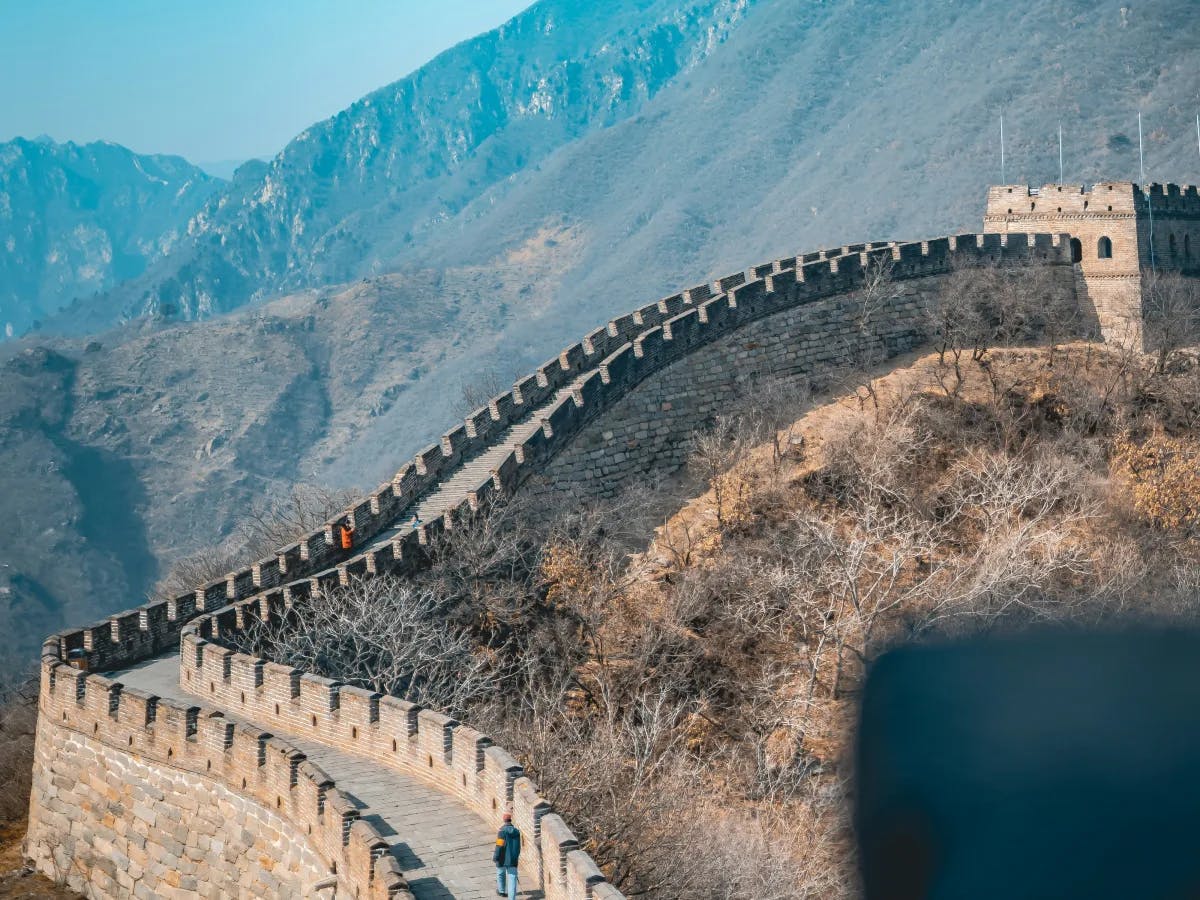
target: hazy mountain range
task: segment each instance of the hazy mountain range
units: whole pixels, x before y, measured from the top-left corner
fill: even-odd
[[[142,267],[77,291],[65,310],[30,288],[13,289],[47,318],[42,332],[0,347],[0,517],[26,523],[34,538],[0,550],[0,621],[22,621],[20,652],[59,624],[138,603],[160,566],[179,554],[224,539],[252,499],[300,480],[362,486],[384,477],[460,413],[459,385],[491,370],[505,379],[538,363],[607,316],[684,285],[794,251],[851,240],[925,236],[979,226],[986,185],[999,179],[996,121],[1005,110],[1010,180],[1053,181],[1058,171],[1056,129],[1065,127],[1067,181],[1137,177],[1136,112],[1146,115],[1148,177],[1185,182],[1200,180],[1193,107],[1200,88],[1200,52],[1189,2],[1014,4],[969,1],[813,4],[807,0],[618,0],[600,5],[544,0],[496,31],[456,46],[414,73],[303,132],[271,162],[250,161],[227,183],[196,180],[210,192],[153,225]],[[38,217],[45,204],[73,208],[69,182],[60,194],[22,201],[21,215]],[[11,296],[4,249],[9,211],[0,204],[0,297]]]
[[[0,334],[19,337],[37,321],[48,318],[76,297],[95,301],[97,293],[141,274],[149,264],[175,248],[188,221],[223,183],[177,156],[139,155],[111,142],[58,144],[46,138],[31,140],[17,139],[0,145]]]

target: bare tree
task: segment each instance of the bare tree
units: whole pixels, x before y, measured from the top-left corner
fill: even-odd
[[[457,714],[496,690],[496,676],[485,656],[477,650],[469,632],[446,621],[444,605],[430,592],[391,576],[381,576],[369,579],[352,579],[348,585],[306,598],[292,616],[274,618],[268,624],[256,619],[240,639],[246,649],[310,672]]]
[[[748,486],[737,465],[746,461],[749,450],[757,444],[764,434],[763,422],[746,414],[731,416],[718,416],[712,428],[693,433],[691,440],[692,449],[688,465],[691,470],[708,484],[713,492],[718,524],[724,525],[731,511],[731,506],[744,497]]]
[[[1200,279],[1186,277],[1177,272],[1150,270],[1142,272],[1142,298],[1144,345],[1146,350],[1154,355],[1156,374],[1164,374],[1183,348],[1200,343]]]
[[[237,532],[241,538],[244,556],[251,561],[272,555],[279,549],[320,528],[323,524],[356,504],[362,497],[358,492],[315,485],[298,484],[285,494],[272,496],[252,510],[238,525]]]
[[[27,813],[33,767],[34,741],[37,715],[39,682],[36,676],[27,676],[12,681],[0,688],[0,779],[3,785],[0,789],[0,825],[21,821]]]
[[[871,372],[890,355],[882,333],[887,309],[901,292],[893,280],[894,260],[890,254],[878,253],[871,255],[864,273],[863,286],[853,295],[854,309],[854,326],[852,334],[845,340],[846,346],[843,356],[847,360],[844,368],[854,382],[854,389],[861,405],[870,400],[874,408],[878,408],[879,402]]]
[[[321,527],[327,521],[354,505],[360,497],[355,492],[302,484],[294,487],[284,495],[270,497],[252,510],[234,529],[234,547],[224,543],[177,560],[155,586],[152,594],[157,597],[170,597],[185,593],[218,579],[257,560],[271,556],[279,550]]]
[[[229,573],[252,561],[253,557],[243,549],[231,550],[222,546],[209,548],[175,561],[165,575],[157,581],[153,590],[153,596],[161,598],[175,597],[193,591],[210,582],[223,578]]]
[[[812,390],[810,381],[804,377],[787,377],[774,375],[755,382],[746,398],[748,412],[747,419],[758,424],[757,428],[771,443],[772,467],[777,475],[786,456],[798,453],[802,443],[795,433],[796,422],[811,402]]]
[[[487,405],[492,398],[511,390],[518,375],[514,372],[505,378],[497,368],[487,368],[474,376],[460,381],[461,411],[463,415],[467,415]]]

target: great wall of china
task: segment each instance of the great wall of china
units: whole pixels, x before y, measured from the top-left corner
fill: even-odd
[[[1047,299],[1074,301],[1108,333],[1140,316],[1139,262],[1160,237],[1142,237],[1140,202],[1158,203],[1164,248],[1186,272],[1200,249],[1200,202],[1194,188],[1112,185],[991,188],[985,232],[918,242],[855,245],[774,261],[673,295],[613,320],[574,344],[443,436],[358,505],[278,553],[185,595],[148,604],[48,639],[43,646],[36,757],[26,852],[41,871],[92,897],[477,897],[492,891],[489,845],[501,812],[508,809],[527,839],[521,881],[552,900],[621,897],[513,757],[480,732],[441,713],[237,652],[229,638],[251,619],[303,613],[305,598],[358,577],[413,571],[424,563],[423,546],[493,499],[526,485],[544,494],[603,495],[636,474],[679,467],[688,434],[763,378],[800,376],[851,359],[851,346],[863,327],[860,288],[883,260],[894,288],[872,315],[872,337],[890,355],[923,343],[923,303],[957,267],[1000,263]],[[358,549],[343,552],[333,537],[343,523],[354,527]],[[1063,188],[1074,198],[1039,214],[1038,199]],[[1114,248],[1097,263],[1081,247],[1106,246]],[[417,512],[421,527],[404,524]]]

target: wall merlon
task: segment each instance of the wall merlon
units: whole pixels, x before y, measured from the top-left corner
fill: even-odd
[[[772,293],[785,293],[791,290],[795,285],[797,281],[797,273],[795,269],[789,269],[776,272],[765,276],[765,281],[768,291]]]
[[[573,850],[566,855],[567,875],[570,897],[584,900],[592,896],[592,886],[605,881],[603,873],[587,853],[581,850]]]
[[[423,475],[436,474],[439,469],[443,456],[441,445],[434,444],[427,447],[416,455],[414,462],[417,474]]]
[[[369,725],[379,722],[379,708],[382,694],[369,690],[344,684],[340,689],[340,707],[343,719],[347,722]]]
[[[633,344],[634,354],[640,361],[648,357],[650,361],[647,365],[653,365],[653,361],[656,355],[662,352],[662,346],[664,339],[662,326],[657,326],[642,333]]]
[[[515,758],[486,735],[443,714],[233,650],[228,640],[258,620],[303,622],[306,598],[357,577],[413,570],[428,563],[422,547],[499,492],[510,493],[528,476],[546,472],[548,464],[629,395],[702,347],[718,344],[742,327],[794,312],[803,327],[834,335],[818,352],[834,349],[842,300],[819,302],[858,289],[872,257],[886,253],[897,260],[897,281],[943,273],[959,259],[976,262],[1002,255],[1023,262],[1063,262],[1067,241],[1049,233],[1036,238],[964,235],[906,244],[856,244],[759,265],[657,301],[592,332],[448,431],[375,493],[303,540],[189,595],[128,611],[90,628],[66,631],[47,643],[43,673],[43,714],[74,729],[104,717],[112,747],[150,756],[175,753],[173,764],[228,784],[231,790],[294,820],[328,865],[338,860],[338,885],[355,884],[363,897],[408,892],[400,873],[377,855],[383,844],[346,797],[295,748],[263,728],[277,728],[417,777],[492,820],[505,804],[545,856],[547,899],[621,895],[610,887]],[[181,648],[180,673],[187,688],[259,724],[249,727],[216,711],[202,716],[99,679],[54,659],[86,649],[90,655],[70,657],[76,665],[119,668],[177,642]],[[464,483],[423,526],[372,544],[402,513],[490,448],[517,422],[529,424],[489,474]],[[615,483],[608,466],[644,452],[630,439],[590,477]],[[763,355],[757,338],[733,343],[751,372]],[[356,550],[346,554],[334,542],[338,522],[353,521]],[[682,414],[659,402],[651,413],[672,429],[686,423]],[[687,388],[699,403],[721,396],[708,379]],[[521,867],[540,874],[541,857],[531,852]],[[801,334],[791,353],[804,355],[813,340]],[[1164,200],[1178,204],[1187,192],[1166,190]],[[913,339],[910,325],[895,344]],[[905,289],[907,310],[917,289]]]
[[[156,695],[134,688],[125,687],[121,690],[117,708],[117,721],[121,724],[131,728],[140,729],[155,722],[157,709],[160,698]]]
[[[732,289],[746,283],[746,276],[744,270],[727,276],[716,281],[714,293],[725,293]]]
[[[572,345],[562,352],[559,357],[559,363],[560,367],[564,372],[577,373],[582,369],[586,361],[588,355],[585,351],[582,343]]]
[[[627,343],[606,358],[600,367],[601,378],[606,384],[613,383],[622,384],[630,377],[631,371],[635,364],[635,353],[632,343]]]
[[[384,695],[380,701],[380,727],[384,732],[393,734],[406,739],[414,737],[417,733],[419,726],[419,714],[422,707],[403,699],[388,695]]]

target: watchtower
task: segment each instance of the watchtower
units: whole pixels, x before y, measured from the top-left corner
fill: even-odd
[[[989,188],[983,231],[995,233],[1022,232],[1070,233],[1078,296],[1092,302],[1105,340],[1140,339],[1143,316],[1142,291],[1144,270],[1178,270],[1190,275],[1200,275],[1200,197],[1195,186],[1150,184],[1146,190],[1133,182],[1103,182],[1086,189],[1083,185],[1051,184],[1038,188],[1025,185],[1002,185]]]

